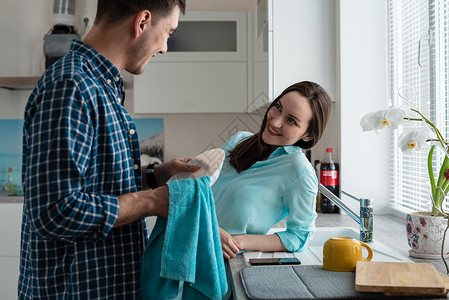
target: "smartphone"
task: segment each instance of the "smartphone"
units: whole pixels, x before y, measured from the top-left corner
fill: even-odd
[[[301,264],[300,260],[296,258],[250,258],[249,260],[250,264],[255,266],[260,265],[288,265],[292,264],[297,265]]]

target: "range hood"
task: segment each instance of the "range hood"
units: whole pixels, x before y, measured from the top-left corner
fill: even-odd
[[[53,7],[53,26],[44,36],[43,50],[45,58],[45,68],[47,68],[65,54],[69,50],[72,39],[80,39],[80,35],[75,30],[75,12],[76,0],[54,0]],[[0,77],[0,88],[3,88],[11,90],[32,90],[40,77],[30,76],[23,77]],[[86,27],[88,22],[84,19]]]
[[[69,50],[72,39],[80,39],[80,35],[76,32],[74,27],[75,23],[75,10],[76,0],[54,0],[53,15],[53,26],[50,30],[44,37],[45,68],[47,68],[65,54]]]

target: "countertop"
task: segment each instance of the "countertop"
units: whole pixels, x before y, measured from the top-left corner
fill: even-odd
[[[405,216],[404,219],[391,215],[374,215],[374,231],[373,238],[381,242],[392,249],[416,262],[420,262],[433,263],[436,269],[446,275],[446,269],[442,259],[433,260],[414,258],[409,256],[409,247],[407,243]],[[233,290],[233,300],[244,300],[248,299],[242,286],[239,273],[240,269],[245,267],[243,257],[241,255],[229,260],[229,266],[231,270]],[[358,224],[353,221],[350,217],[345,214],[325,214],[319,213],[316,223],[316,227],[353,227],[358,229]],[[278,227],[285,227],[285,225],[281,223]],[[449,300],[449,296],[445,298]],[[441,297],[436,299],[442,299]]]
[[[0,193],[0,204],[5,203],[23,203],[24,199],[23,196],[2,196]]]

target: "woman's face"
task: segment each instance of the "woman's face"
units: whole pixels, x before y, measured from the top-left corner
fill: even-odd
[[[262,138],[264,142],[270,145],[283,146],[293,145],[300,140],[308,141],[312,139],[311,137],[306,134],[310,122],[312,118],[312,109],[308,99],[304,98],[298,91],[292,91],[287,93],[274,105],[270,109],[267,114],[267,121],[266,126],[262,134]]]

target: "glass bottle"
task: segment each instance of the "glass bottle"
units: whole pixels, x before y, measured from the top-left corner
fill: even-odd
[[[340,192],[339,181],[339,164],[334,162],[332,158],[332,148],[326,148],[326,156],[325,160],[321,163],[320,170],[320,183],[324,186],[330,191],[338,197]],[[324,213],[339,213],[339,209],[338,206],[325,196],[323,194],[321,197],[321,211]]]
[[[15,194],[17,191],[17,185],[13,183],[12,174],[13,169],[12,168],[8,168],[8,180],[6,184],[5,185],[5,191],[8,192],[8,195],[15,195]]]

